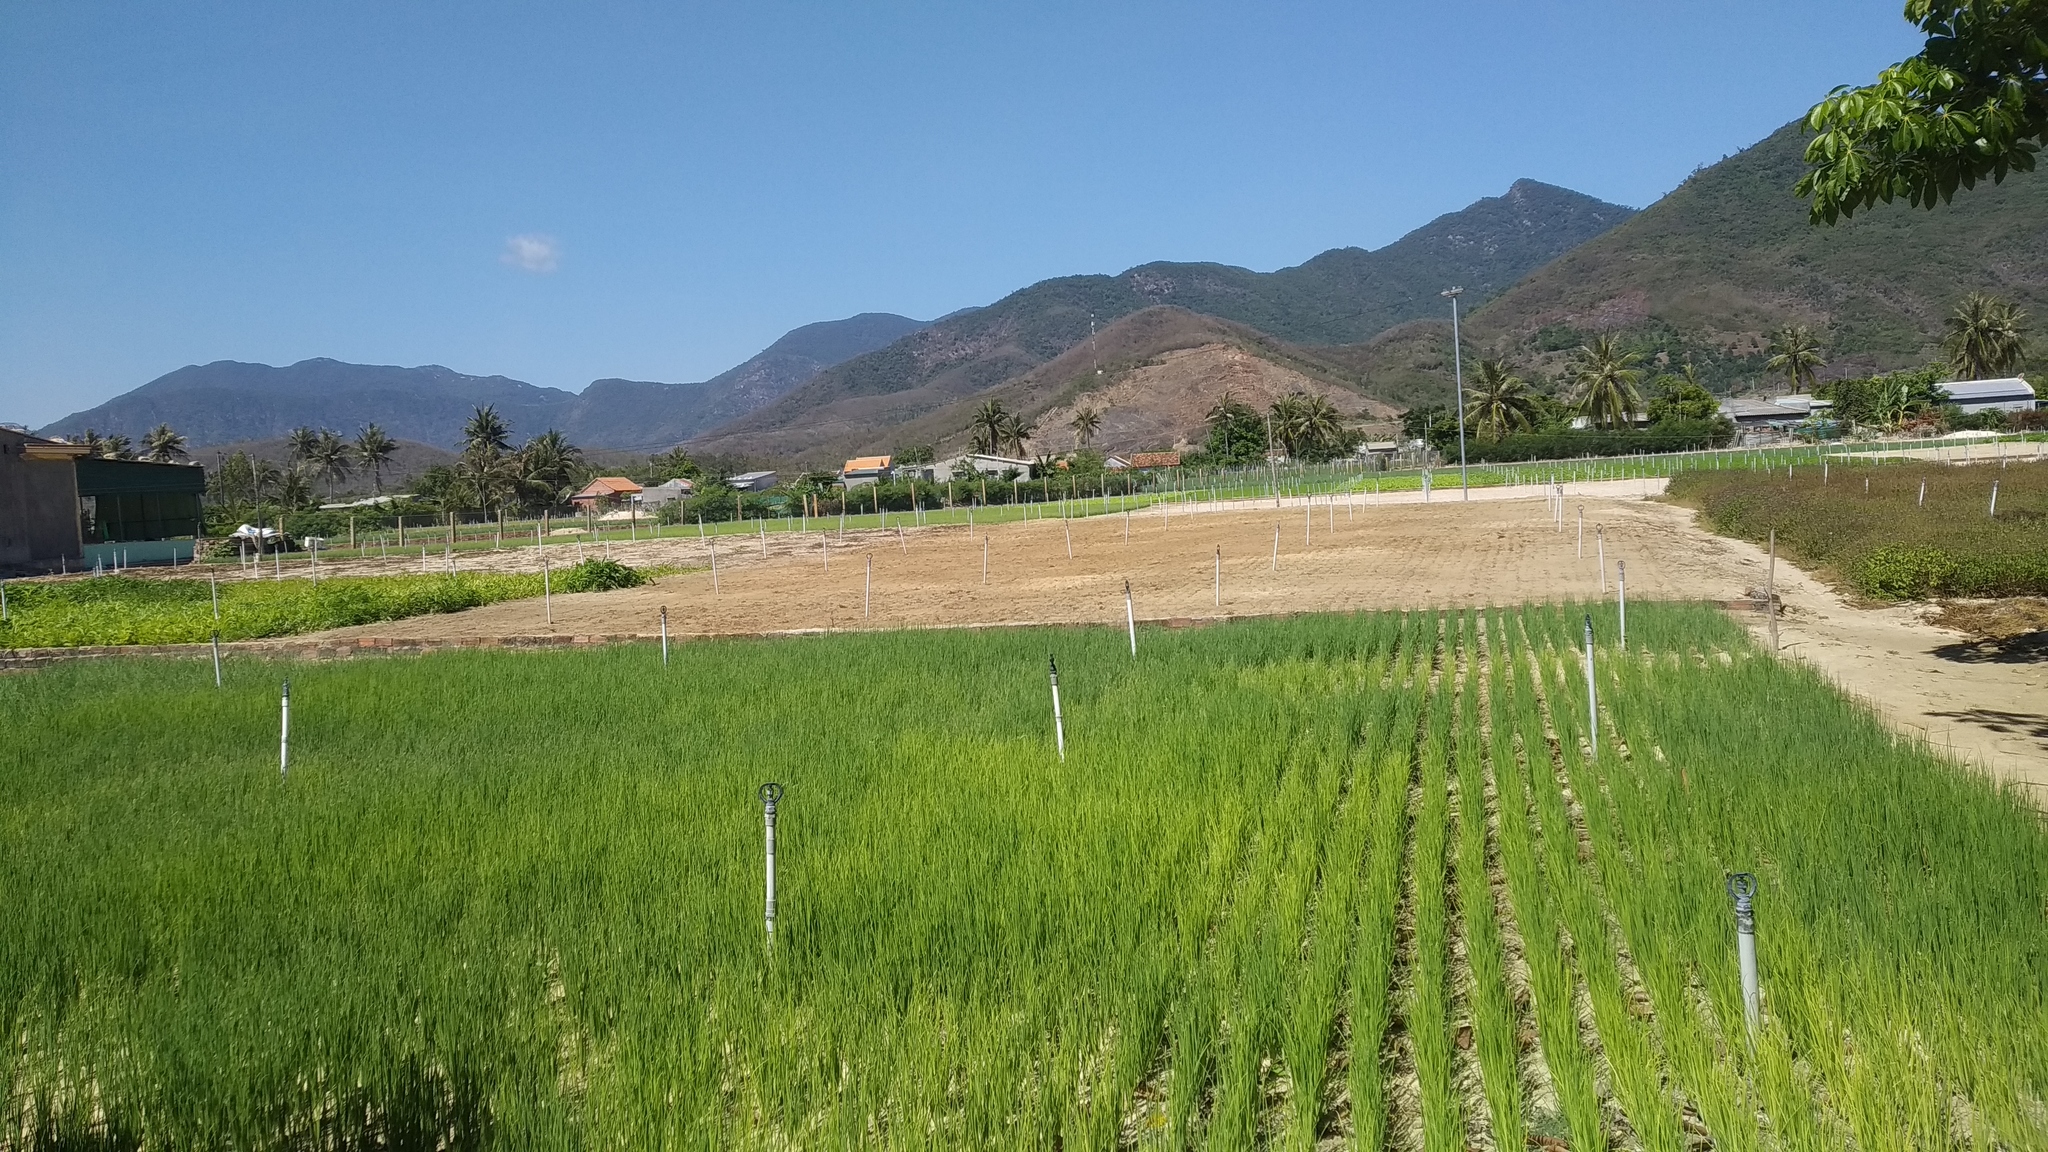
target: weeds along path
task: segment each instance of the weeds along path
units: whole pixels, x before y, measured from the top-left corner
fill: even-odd
[[[1142,634],[1137,658],[1114,631],[906,632],[698,645],[687,692],[641,647],[294,665],[291,773],[277,772],[278,666],[232,658],[220,690],[182,661],[87,662],[0,680],[18,754],[1,760],[0,1148],[570,1146],[1372,1150],[2048,1149],[2048,838],[2036,811],[1883,727],[1811,669],[1761,654],[1723,614],[1704,606],[1638,605],[1623,652],[1611,605],[1521,609],[1311,617]],[[1724,878],[1758,875],[1759,1028],[1748,1031]],[[760,782],[781,781],[775,944],[764,942]],[[1059,655],[1068,750],[1053,752],[1044,657]],[[1598,718],[1589,722],[1581,630],[1593,617]]]

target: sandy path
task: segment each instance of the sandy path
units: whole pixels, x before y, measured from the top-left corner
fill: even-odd
[[[1762,586],[1765,559],[1759,548],[1699,530],[1688,510],[1640,498],[1661,484],[1623,481],[1569,486],[1564,530],[1554,529],[1545,500],[1523,492],[1476,490],[1469,504],[1440,489],[1426,506],[1415,493],[1383,503],[1237,504],[1197,514],[1148,512],[1121,516],[1072,521],[1072,559],[1062,521],[1035,521],[983,529],[932,527],[883,532],[768,536],[765,559],[758,539],[729,538],[718,544],[717,592],[708,566],[709,548],[693,539],[612,545],[612,556],[631,563],[694,566],[640,589],[554,598],[552,626],[537,599],[330,632],[321,641],[656,635],[659,610],[668,607],[672,636],[1044,623],[1122,624],[1124,580],[1130,580],[1140,620],[1205,619],[1307,611],[1502,606],[1600,595],[1595,526],[1604,526],[1608,561],[1626,561],[1631,594],[1647,598],[1741,599]],[[1787,654],[1807,661],[1901,727],[2005,778],[2048,790],[2048,665],[1970,661],[1961,635],[1924,623],[1912,608],[1859,610],[1781,559],[1777,583],[1787,611],[1780,633]],[[1585,557],[1577,555],[1576,512],[1586,516]],[[532,565],[531,554],[491,554],[499,563]],[[1214,583],[1219,548],[1222,572],[1220,602]]]

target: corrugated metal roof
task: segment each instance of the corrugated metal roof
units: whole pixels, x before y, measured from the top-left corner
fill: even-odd
[[[643,490],[641,486],[628,478],[611,476],[594,478],[586,487],[576,494],[576,497],[593,497],[639,493]]]
[[[2036,393],[2032,386],[2023,378],[2001,378],[2003,379],[1947,382],[1936,386],[1947,392],[1951,399],[1962,401],[1980,401],[2006,399],[2027,399],[2035,397]]]
[[[889,468],[893,457],[886,455],[853,458],[847,461],[842,471],[846,473],[865,471],[878,471]]]

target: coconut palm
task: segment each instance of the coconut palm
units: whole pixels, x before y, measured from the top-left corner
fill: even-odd
[[[308,460],[315,474],[327,481],[329,501],[333,500],[336,483],[348,475],[352,463],[350,446],[334,430],[322,430]]]
[[[1009,419],[1010,415],[999,400],[989,399],[977,408],[973,415],[970,426],[973,430],[973,447],[978,451],[993,454],[999,452],[1003,438],[1003,431]]]
[[[308,426],[300,426],[291,430],[286,436],[286,446],[291,463],[297,463],[311,459],[318,447],[320,439],[320,432]]]
[[[1970,293],[1947,320],[1945,346],[1949,355],[1951,368],[1960,378],[1974,380],[2007,376],[2017,372],[2027,359],[2027,343],[2023,329],[2026,313],[2008,302],[1984,293]]]
[[[475,408],[471,417],[466,421],[463,431],[465,452],[486,448],[499,454],[509,451],[511,428],[495,411],[493,406],[486,405]]]
[[[1641,373],[1636,366],[1642,360],[1641,353],[1620,351],[1611,335],[1603,335],[1582,346],[1566,371],[1575,406],[1593,425],[1612,428],[1628,425],[1642,408],[1642,399],[1638,389]]]
[[[1093,439],[1102,422],[1102,414],[1096,409],[1084,407],[1078,410],[1070,421],[1069,426],[1075,433],[1077,446],[1085,446]]]
[[[1025,444],[1036,432],[1035,425],[1016,413],[1006,413],[1003,418],[1000,434],[1000,441],[1008,446],[1013,456],[1021,458],[1025,450]]]
[[[398,447],[397,442],[389,436],[374,422],[360,429],[352,447],[355,463],[373,472],[373,491],[381,496],[381,469],[390,463]]]
[[[1291,392],[1275,400],[1269,410],[1269,426],[1272,436],[1291,458],[1297,457],[1305,436],[1306,396],[1299,392]]]
[[[1817,370],[1826,364],[1818,341],[1809,327],[1801,324],[1783,326],[1773,337],[1771,347],[1773,354],[1766,363],[1766,370],[1785,375],[1791,392],[1809,391],[1815,384]]]
[[[1515,374],[1513,367],[1501,359],[1482,359],[1476,364],[1474,383],[1467,391],[1466,400],[1469,418],[1479,439],[1497,441],[1514,431],[1529,429],[1532,425],[1535,405],[1527,382]]]
[[[582,449],[570,442],[562,432],[551,429],[529,441],[518,453],[522,485],[542,503],[552,506],[564,500],[571,494],[582,471]],[[679,450],[665,458],[657,458],[656,467],[658,481],[680,474],[694,467]]]
[[[279,504],[288,509],[304,508],[313,502],[312,476],[307,465],[298,463],[282,471],[278,482]]]
[[[1309,395],[1300,399],[1296,427],[1299,448],[1305,459],[1333,455],[1343,440],[1344,434],[1341,414],[1325,396]]]
[[[143,443],[144,458],[157,463],[170,463],[187,455],[185,437],[177,433],[166,423],[160,423],[145,436]]]
[[[485,511],[502,508],[516,499],[520,471],[516,459],[494,450],[486,444],[463,451],[454,465],[454,484],[452,496],[463,505]]]
[[[106,437],[101,443],[100,455],[107,458],[125,460],[134,458],[130,438],[124,435],[114,434]]]

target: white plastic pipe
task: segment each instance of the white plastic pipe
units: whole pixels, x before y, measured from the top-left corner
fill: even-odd
[[[222,686],[222,675],[220,659],[219,634],[217,630],[212,633],[211,638],[213,668],[217,690]]]
[[[1727,888],[1734,899],[1738,934],[1738,959],[1747,1028],[1753,1040],[1760,1025],[1760,984],[1758,974],[1755,935],[1754,898],[1757,888],[1755,877],[1748,873],[1738,873],[1728,877]]]
[[[1131,654],[1134,659],[1137,651],[1135,631],[1134,608],[1131,586],[1127,579],[1125,585],[1127,617],[1127,627]]]
[[[669,663],[668,624],[668,611],[665,605],[660,609],[660,633],[662,662],[665,668]]]
[[[1625,562],[1617,559],[1618,624],[1618,632],[1620,647],[1623,653],[1626,654],[1626,601],[1625,578]]]
[[[764,810],[765,866],[765,928],[767,946],[772,949],[774,938],[774,924],[777,910],[776,889],[776,826],[777,806],[783,791],[781,785],[771,782],[761,786],[759,794]]]
[[[1056,661],[1049,657],[1049,669],[1057,751],[1060,760],[1064,762],[1064,742],[1063,721],[1057,675]]]
[[[289,683],[288,678],[283,684],[281,700],[280,763],[281,780],[288,775],[290,705],[289,704]]]
[[[1597,754],[1598,723],[1597,690],[1595,674],[1593,629],[1590,615],[1586,615],[1584,627],[1585,671],[1588,693],[1589,724],[1588,735],[1589,752]]]

